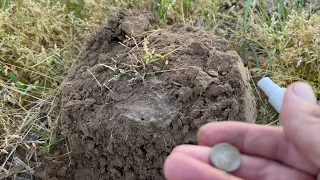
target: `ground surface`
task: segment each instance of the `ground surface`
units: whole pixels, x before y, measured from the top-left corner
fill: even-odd
[[[227,43],[210,32],[177,25],[166,27],[159,25],[149,13],[142,14],[127,12],[121,12],[110,17],[107,24],[101,27],[90,39],[79,63],[71,69],[62,89],[62,103],[61,116],[63,133],[69,138],[71,152],[71,168],[63,164],[46,167],[44,172],[50,176],[62,179],[163,179],[162,168],[165,158],[176,145],[185,143],[192,144],[196,143],[196,136],[198,128],[204,124],[213,121],[233,120],[254,123],[256,109],[247,78],[247,73],[237,53],[229,47]]]
[[[40,0],[26,1],[20,1],[0,0],[0,90],[0,179],[5,176],[17,179],[29,179],[34,176],[34,170],[44,161],[49,161],[57,164],[69,162],[67,138],[60,135],[59,116],[55,110],[59,105],[58,98],[60,94],[61,84],[66,75],[68,70],[78,57],[84,46],[84,40],[88,34],[96,30],[108,16],[108,13],[123,9],[137,9],[141,11],[146,10],[155,14],[159,21],[169,24],[181,23],[188,25],[210,29],[220,37],[225,37],[242,58],[243,63],[251,71],[251,84],[256,96],[258,107],[257,124],[277,125],[279,115],[268,104],[267,100],[255,86],[257,81],[264,76],[269,76],[278,84],[284,87],[295,81],[303,81],[311,84],[319,98],[319,51],[320,18],[319,9],[320,1],[288,1],[278,0],[258,1],[254,0],[208,1],[181,0],[177,1],[115,0],[107,1],[103,0],[77,1],[62,0],[44,1]],[[63,165],[61,169],[51,170],[63,176],[70,171]],[[156,63],[147,65],[146,71],[136,68],[139,73],[148,72]],[[139,58],[145,61],[159,57],[153,54],[153,58]],[[175,51],[175,46],[169,49]],[[148,54],[152,54],[151,48]],[[113,78],[118,79],[118,75]]]

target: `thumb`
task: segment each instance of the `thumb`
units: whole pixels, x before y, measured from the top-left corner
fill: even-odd
[[[281,118],[284,131],[290,141],[292,141],[302,154],[312,162],[316,164],[319,168],[320,166],[320,106],[316,102],[316,98],[313,92],[311,87],[307,84],[303,83],[295,83],[288,87],[285,95],[281,113]]]

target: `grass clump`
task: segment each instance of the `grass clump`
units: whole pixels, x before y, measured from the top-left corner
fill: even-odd
[[[59,0],[53,1],[37,0],[13,1],[5,0],[0,2],[0,97],[0,173],[3,171],[7,173],[14,159],[13,157],[17,148],[25,149],[27,153],[25,162],[31,159],[36,160],[37,154],[45,153],[49,151],[50,147],[55,140],[54,136],[56,127],[55,117],[51,115],[51,111],[55,106],[55,99],[66,71],[77,58],[83,47],[85,37],[98,26],[100,25],[105,16],[104,11],[104,1],[83,1]]]

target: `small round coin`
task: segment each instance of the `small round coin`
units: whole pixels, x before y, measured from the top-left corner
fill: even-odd
[[[212,147],[210,154],[210,159],[212,164],[217,168],[226,172],[228,172],[230,173],[235,171],[240,167],[241,163],[241,157],[240,153],[237,148],[228,143],[219,143]]]

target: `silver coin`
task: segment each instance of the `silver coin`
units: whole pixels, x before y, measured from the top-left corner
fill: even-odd
[[[221,143],[217,144],[211,149],[210,156],[211,163],[217,168],[226,172],[230,172],[229,173],[236,171],[240,167],[241,163],[241,155],[238,149],[232,145],[228,143]]]

